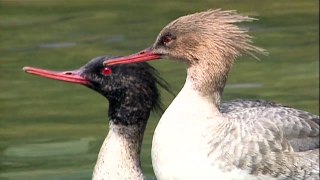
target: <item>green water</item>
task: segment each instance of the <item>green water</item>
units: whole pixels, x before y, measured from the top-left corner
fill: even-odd
[[[179,16],[212,8],[235,9],[244,14],[261,19],[249,24],[256,44],[268,50],[270,55],[258,61],[249,57],[242,57],[236,63],[231,73],[224,95],[225,100],[239,98],[272,100],[290,106],[319,114],[319,0],[306,0],[258,1],[254,0],[184,1],[133,1],[125,0],[120,2],[116,0],[104,1],[100,0],[90,1],[34,0],[1,0],[0,6],[0,179],[89,179],[93,169],[100,146],[107,132],[107,124],[106,113],[107,103],[105,99],[96,93],[84,87],[49,80],[27,75],[20,70],[24,66],[32,66],[60,70],[68,70],[78,68],[92,58],[101,55],[124,55],[138,51],[149,46],[164,25]],[[175,62],[164,60],[153,63],[177,93],[182,86],[185,78],[184,66]],[[144,141],[142,153],[142,162],[145,174],[149,177],[153,176],[150,155],[152,134],[160,115],[153,114],[149,122]],[[173,97],[164,92],[163,100],[166,107],[172,101]]]

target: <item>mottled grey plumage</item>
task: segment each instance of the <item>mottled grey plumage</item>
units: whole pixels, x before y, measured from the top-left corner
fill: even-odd
[[[249,171],[249,173],[255,175],[264,174],[268,174],[276,178],[287,179],[292,179],[319,178],[319,116],[303,111],[283,106],[276,103],[265,101],[236,100],[230,102],[222,103],[221,107],[221,111],[227,119],[219,135],[225,138],[217,140],[216,137],[209,142],[212,146],[212,150],[208,155],[216,153],[220,153],[223,160],[223,164],[219,167],[226,169],[231,169],[233,167]],[[216,162],[221,162],[221,160],[216,159]],[[225,151],[226,147],[229,151]]]
[[[246,119],[250,119],[251,120],[255,119],[263,121],[269,121],[269,123],[273,123],[283,131],[283,136],[287,139],[289,143],[292,147],[294,151],[299,152],[316,149],[319,148],[319,116],[312,114],[308,112],[284,106],[280,104],[274,102],[261,100],[245,100],[240,99],[227,102],[223,102],[220,107],[220,112],[231,118],[238,119],[242,121]]]

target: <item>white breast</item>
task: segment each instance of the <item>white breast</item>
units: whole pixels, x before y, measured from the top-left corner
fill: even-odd
[[[209,177],[207,172],[211,172],[206,168],[212,168],[206,156],[206,151],[207,149],[204,136],[205,137],[207,125],[214,122],[210,119],[218,115],[215,109],[207,99],[199,98],[195,92],[194,92],[189,83],[186,83],[184,87],[161,118],[154,134],[152,148],[152,161],[155,172],[158,179],[206,179],[202,176]],[[212,175],[216,174],[212,171]],[[180,176],[174,176],[178,174]]]

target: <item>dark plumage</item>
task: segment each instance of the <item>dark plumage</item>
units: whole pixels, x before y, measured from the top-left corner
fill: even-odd
[[[110,120],[117,124],[130,125],[137,123],[141,121],[145,121],[148,119],[150,110],[163,111],[162,105],[160,101],[160,94],[157,88],[158,85],[171,93],[166,82],[160,78],[157,71],[153,67],[146,63],[114,66],[109,68],[110,74],[103,74],[105,69],[102,64],[106,60],[113,58],[109,56],[103,56],[92,59],[85,65],[77,70],[60,72],[43,70],[39,71],[45,71],[45,74],[38,73],[33,71],[34,68],[25,67],[24,70],[29,73],[38,75],[49,78],[73,83],[82,84],[98,92],[109,100],[109,114]],[[75,78],[82,78],[80,82],[75,82],[64,79],[73,76],[78,76]],[[62,79],[61,76],[65,76]]]
[[[59,72],[27,67],[23,68],[26,72],[40,76],[61,81],[84,85],[98,92],[109,100],[109,107],[108,114],[110,122],[108,134],[100,150],[96,165],[93,174],[93,179],[144,179],[141,167],[140,156],[142,142],[145,129],[151,110],[163,111],[160,99],[160,94],[157,85],[172,93],[168,87],[167,83],[159,77],[158,72],[151,66],[146,63],[114,66],[110,68],[104,68],[102,63],[112,57],[107,56],[103,56],[95,58],[79,69],[72,71]]]
[[[98,92],[104,96],[109,100],[109,109],[108,114],[111,120],[116,124],[130,125],[135,124],[141,121],[145,121],[148,119],[150,111],[153,109],[157,111],[163,111],[160,99],[160,94],[157,88],[157,84],[166,90],[170,91],[166,82],[160,78],[157,71],[153,67],[146,63],[126,65],[122,65],[111,67],[109,69],[113,72],[109,75],[104,76],[101,72],[104,68],[102,64],[106,59],[111,59],[111,57],[97,57],[81,68],[81,76],[90,81],[91,83],[88,87]]]

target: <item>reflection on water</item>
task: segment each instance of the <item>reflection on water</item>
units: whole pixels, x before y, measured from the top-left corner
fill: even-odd
[[[77,155],[87,153],[89,149],[89,143],[95,139],[92,138],[81,138],[83,139],[69,141],[49,142],[37,143],[27,144],[10,147],[9,147],[4,151],[4,155],[8,157],[28,157],[26,158],[33,157],[39,157],[58,156],[62,156]]]
[[[40,44],[39,47],[42,48],[59,48],[72,47],[77,45],[77,43],[75,42],[65,42],[61,43],[52,43]]]
[[[84,159],[91,159],[96,157],[96,154],[90,154],[90,144],[96,140],[91,137],[76,140],[60,141],[55,141],[48,139],[42,142],[25,144],[9,147],[5,150],[3,155],[5,160],[1,162],[1,166],[14,167],[25,167],[25,170],[11,172],[1,173],[0,175],[0,179],[4,178],[17,179],[23,179],[26,177],[33,179],[90,179],[93,168],[93,166],[84,166],[80,164],[77,166],[68,166],[66,167],[62,166],[58,168],[52,169],[45,168],[48,165],[41,166],[41,164],[52,164],[56,164],[62,161],[71,162],[76,158],[81,157]],[[28,170],[31,166],[38,166],[38,169],[34,169]]]
[[[257,83],[240,83],[238,84],[228,84],[227,83],[226,88],[231,89],[246,89],[255,88],[259,88],[263,87],[263,84]]]
[[[56,180],[60,179],[65,180],[86,180],[91,179],[92,169],[93,168],[83,168],[79,167],[77,168],[60,168],[44,170],[27,170],[15,172],[1,173],[0,175],[0,179],[23,180],[22,179],[42,180],[46,179],[47,180]]]

